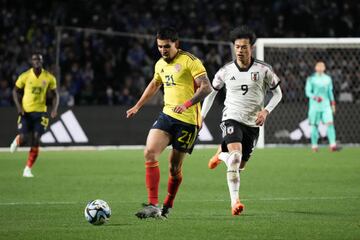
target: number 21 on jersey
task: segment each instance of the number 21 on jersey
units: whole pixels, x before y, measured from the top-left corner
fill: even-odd
[[[166,82],[166,86],[172,86],[177,85],[175,83],[172,75],[165,75]]]

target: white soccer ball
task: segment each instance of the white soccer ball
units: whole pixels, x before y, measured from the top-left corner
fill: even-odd
[[[93,200],[88,203],[85,208],[84,212],[86,220],[90,223],[94,225],[101,225],[108,221],[111,215],[111,210],[108,204],[108,203],[103,200],[97,199],[98,200]]]

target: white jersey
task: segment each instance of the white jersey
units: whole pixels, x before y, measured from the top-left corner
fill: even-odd
[[[241,69],[239,65],[234,61],[223,66],[216,74],[213,80],[212,84],[215,89],[218,90],[225,86],[226,88],[226,96],[224,104],[225,106],[223,110],[222,121],[230,119],[240,122],[251,127],[258,127],[255,122],[257,117],[256,114],[264,108],[264,100],[267,89],[273,90],[279,85],[280,81],[279,79],[273,71],[271,66],[261,61],[252,59],[250,67],[246,69]]]

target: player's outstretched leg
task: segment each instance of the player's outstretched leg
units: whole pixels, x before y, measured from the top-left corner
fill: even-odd
[[[143,208],[140,210],[135,214],[139,219],[154,218],[161,218],[161,211],[159,207],[151,204],[143,204]]]
[[[216,153],[215,153],[209,161],[208,164],[209,169],[213,169],[217,167],[221,162],[220,158],[219,160],[219,155],[221,152],[221,146],[219,146]]]
[[[10,146],[10,152],[13,153],[16,151],[20,144],[20,135],[17,135],[14,139]]]
[[[225,162],[226,165],[228,165],[227,162],[228,156],[229,158],[229,153],[227,152],[221,152],[221,147],[214,156],[209,160],[208,165],[209,169],[213,169],[217,167],[222,161]]]

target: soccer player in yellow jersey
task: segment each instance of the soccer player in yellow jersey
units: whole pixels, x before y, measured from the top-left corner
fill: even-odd
[[[172,27],[166,27],[159,30],[156,37],[158,49],[162,57],[156,62],[154,77],[145,90],[137,103],[127,111],[127,118],[133,117],[147,101],[157,93],[162,85],[164,88],[164,106],[162,111],[150,130],[148,135],[144,152],[146,173],[146,185],[148,196],[148,204],[144,204],[144,208],[135,214],[139,218],[167,218],[182,180],[182,164],[185,157],[186,153],[191,153],[201,124],[201,111],[200,103],[211,91],[211,85],[204,67],[200,60],[193,55],[179,49],[178,33]],[[160,177],[159,164],[158,160],[159,156],[170,143],[173,147],[169,157],[169,164],[168,193],[164,201],[161,210],[158,204],[158,189]]]
[[[56,118],[59,101],[59,96],[57,89],[56,80],[54,76],[43,68],[43,56],[38,53],[34,53],[31,58],[32,68],[21,74],[16,81],[13,91],[13,98],[19,115],[18,122],[18,129],[19,133],[11,144],[10,149],[11,152],[16,152],[17,147],[25,143],[25,139],[29,140],[31,148],[30,149],[26,166],[23,172],[23,177],[33,177],[31,169],[37,158],[39,151],[40,138],[47,128],[49,120],[47,113],[46,98],[48,91],[50,91],[52,98],[52,110],[50,114],[52,118]]]

